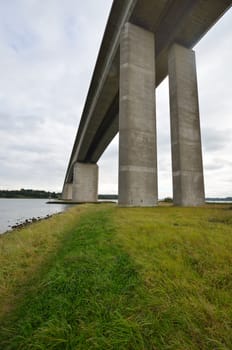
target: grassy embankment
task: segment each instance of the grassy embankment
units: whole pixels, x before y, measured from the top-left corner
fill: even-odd
[[[58,215],[46,221],[36,223],[20,231],[16,231],[0,237],[0,308],[1,312],[0,349],[62,349],[119,349],[228,350],[232,350],[232,255],[232,210],[225,206],[206,208],[185,208],[163,207],[148,209],[125,209],[110,205],[87,205],[75,207],[63,214]]]

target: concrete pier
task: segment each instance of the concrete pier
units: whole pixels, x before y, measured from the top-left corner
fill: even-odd
[[[168,63],[170,98],[171,130],[172,158],[173,184],[173,194],[174,204],[184,206],[199,206],[204,204],[205,197],[204,192],[204,184],[202,160],[201,140],[199,114],[197,82],[195,58],[195,53],[191,50],[174,43],[169,52]]]
[[[130,23],[126,23],[121,33],[120,50],[120,75],[119,98],[119,205],[124,206],[155,206],[157,203],[157,169],[156,136],[155,101],[155,45],[154,34]]]
[[[97,202],[98,196],[98,164],[84,163],[77,162],[74,167],[73,182],[72,196],[72,200],[76,202]]]
[[[62,194],[62,199],[65,200],[72,200],[72,185],[73,187],[72,183],[65,183],[64,186]]]

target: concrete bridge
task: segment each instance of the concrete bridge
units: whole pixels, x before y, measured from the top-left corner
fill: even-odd
[[[98,186],[98,160],[115,135],[119,131],[119,205],[128,206],[156,206],[158,197],[157,178],[156,122],[155,94],[156,88],[168,74],[169,78],[171,130],[173,186],[173,197],[175,205],[188,206],[196,206],[204,204],[204,182],[202,161],[201,140],[195,55],[192,48],[232,5],[231,0],[114,0],[99,53],[68,167],[63,188],[63,199],[70,199],[77,202],[97,202]]]

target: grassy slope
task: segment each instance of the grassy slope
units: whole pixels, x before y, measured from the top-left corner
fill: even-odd
[[[232,311],[232,260],[231,256],[232,240],[232,211],[224,208],[201,208],[197,209],[165,207],[150,209],[128,209],[118,208],[111,205],[75,207],[68,212],[54,217],[50,220],[37,223],[19,232],[12,233],[0,238],[1,257],[0,292],[0,299],[2,326],[0,333],[0,349],[156,349],[195,350],[232,349],[231,329]]]

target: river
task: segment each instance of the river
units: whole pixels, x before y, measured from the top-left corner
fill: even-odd
[[[30,219],[39,217],[42,218],[52,214],[61,212],[67,209],[70,205],[60,204],[47,204],[48,199],[4,199],[0,198],[0,234],[1,234],[11,229],[12,226],[18,223],[18,224]]]

